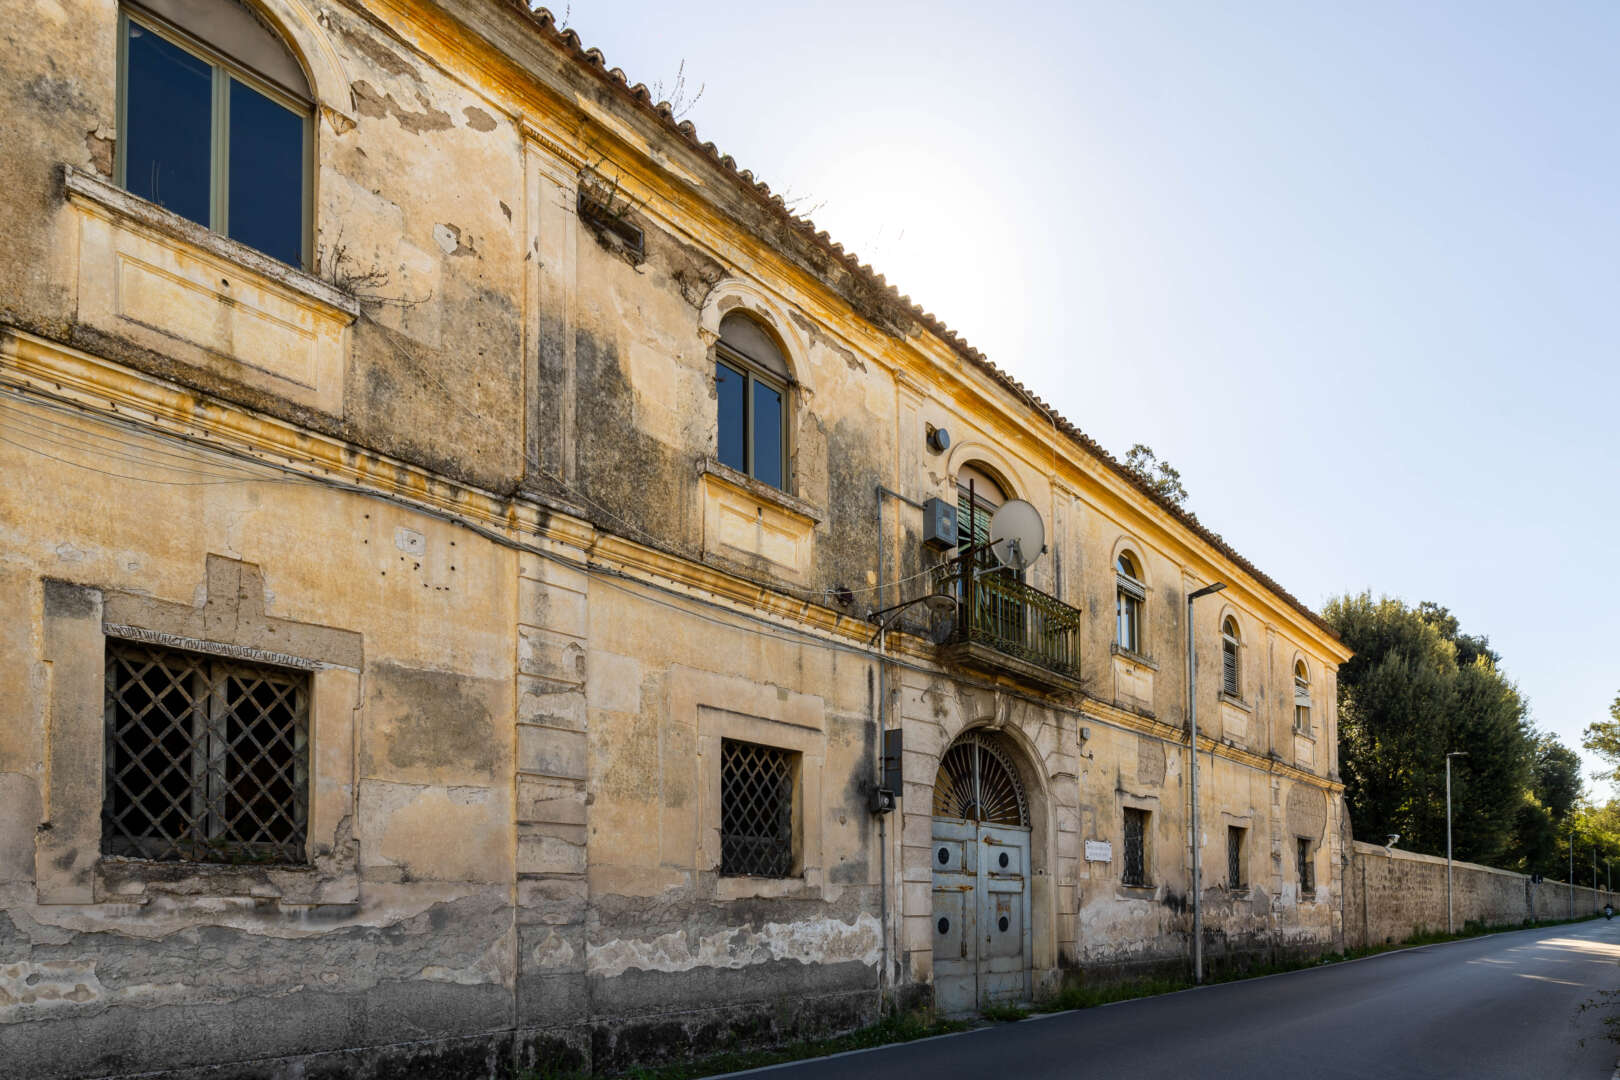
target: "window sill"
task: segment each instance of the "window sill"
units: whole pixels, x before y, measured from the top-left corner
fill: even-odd
[[[1222,703],[1227,704],[1246,712],[1253,712],[1253,706],[1241,696],[1232,694],[1223,690],[1219,693],[1219,698]]]
[[[1314,733],[1296,728],[1294,734],[1296,738],[1302,738],[1314,743],[1318,740]]]
[[[1110,654],[1155,672],[1159,670],[1157,663],[1147,656],[1121,646],[1117,642],[1110,645]]]
[[[822,510],[807,502],[711,458],[704,458],[700,466],[700,475],[714,477],[738,489],[750,497],[770,504],[775,508],[807,519],[812,526],[818,524],[826,517]]]
[[[284,864],[237,864],[152,861],[104,855],[96,867],[96,901],[142,905],[159,896],[210,900],[238,898],[260,903],[269,901],[289,906],[306,906],[356,903],[359,888],[352,874],[333,874],[314,865]]]
[[[720,901],[758,898],[769,899],[820,899],[821,891],[819,885],[811,883],[805,874],[793,877],[781,878],[717,875],[714,898]]]
[[[1152,901],[1157,898],[1157,887],[1153,885],[1138,886],[1121,884],[1116,889],[1116,899]]]
[[[126,191],[109,182],[72,166],[64,166],[64,187],[69,194],[90,201],[126,220],[183,241],[242,268],[268,278],[308,299],[325,305],[354,319],[359,313],[359,303],[354,297],[306,271],[282,262]]]

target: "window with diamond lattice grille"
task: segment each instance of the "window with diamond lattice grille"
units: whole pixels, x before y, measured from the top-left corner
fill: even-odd
[[[739,741],[723,740],[721,760],[721,874],[735,876],[786,877],[793,873],[793,793],[796,753]]]
[[[308,804],[308,676],[305,672],[109,638],[106,650],[106,775],[103,808],[103,850],[108,854],[148,859],[217,862],[304,862]]]
[[[1148,812],[1140,809],[1126,808],[1123,812],[1124,830],[1122,884],[1129,886],[1145,886],[1149,883],[1146,871],[1146,848]]]

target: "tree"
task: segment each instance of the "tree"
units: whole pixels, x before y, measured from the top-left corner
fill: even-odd
[[[1609,707],[1610,719],[1606,721],[1597,721],[1587,726],[1583,733],[1583,747],[1605,759],[1611,767],[1607,773],[1602,774],[1604,779],[1620,783],[1620,693]]]
[[[1167,461],[1159,460],[1152,448],[1144,444],[1138,443],[1132,446],[1125,459],[1125,466],[1139,476],[1152,490],[1178,507],[1182,507],[1189,494],[1182,483],[1180,473]]]
[[[1331,599],[1322,613],[1356,655],[1339,670],[1340,755],[1352,825],[1357,835],[1374,839],[1400,832],[1403,847],[1443,855],[1446,841],[1445,764],[1448,751],[1467,752],[1452,763],[1454,850],[1459,858],[1489,863],[1551,855],[1556,820],[1547,804],[1552,803],[1566,816],[1574,798],[1560,785],[1567,760],[1548,750],[1546,785],[1537,770],[1541,737],[1530,726],[1528,704],[1498,666],[1500,659],[1483,636],[1464,634],[1455,616],[1442,606],[1426,602],[1415,609],[1388,597],[1375,600],[1368,593]]]

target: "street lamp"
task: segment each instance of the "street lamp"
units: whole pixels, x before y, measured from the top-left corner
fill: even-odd
[[[1201,872],[1200,867],[1198,780],[1196,701],[1196,665],[1193,629],[1193,603],[1196,599],[1219,592],[1227,586],[1222,582],[1216,582],[1188,594],[1186,599],[1188,720],[1190,733],[1191,787],[1191,808],[1190,823],[1192,858],[1192,892],[1194,921],[1193,934],[1195,973],[1195,983],[1202,984],[1202,970]]]
[[[1455,757],[1469,756],[1467,752],[1449,752],[1446,756],[1447,851],[1447,888],[1448,934],[1454,934],[1452,870],[1453,861],[1452,844],[1451,760]]]

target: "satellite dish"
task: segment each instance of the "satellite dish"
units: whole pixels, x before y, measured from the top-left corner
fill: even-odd
[[[990,526],[990,549],[999,562],[1017,572],[1021,572],[1035,561],[1045,549],[1043,521],[1037,508],[1025,501],[1014,499],[1006,502],[995,511]]]

